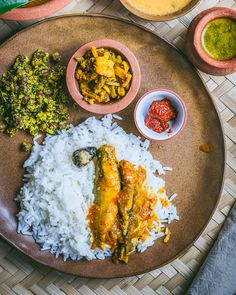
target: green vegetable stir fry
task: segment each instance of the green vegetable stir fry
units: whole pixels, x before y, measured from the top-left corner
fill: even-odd
[[[68,108],[68,99],[63,88],[63,79],[65,75],[65,67],[59,64],[60,58],[59,53],[54,53],[51,57],[53,65],[49,65],[49,54],[41,50],[37,50],[33,55],[30,61],[28,57],[21,55],[17,57],[13,65],[7,72],[3,74],[0,80],[0,131],[5,132],[11,136],[15,135],[20,130],[29,132],[33,137],[40,132],[45,132],[50,134],[54,134],[56,130],[65,129],[69,128],[68,117],[69,119]]]
[[[21,145],[21,150],[25,152],[27,152],[31,151],[32,145],[33,147],[32,143],[27,142],[23,142]]]

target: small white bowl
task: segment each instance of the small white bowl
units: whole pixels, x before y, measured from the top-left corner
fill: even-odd
[[[179,134],[181,130],[185,127],[187,119],[187,110],[184,101],[174,92],[170,90],[164,89],[154,89],[144,94],[139,100],[136,105],[134,112],[134,118],[136,126],[140,133],[146,138],[152,141],[156,141],[161,142],[168,140]],[[177,116],[175,120],[169,122],[170,128],[162,133],[158,133],[148,128],[145,124],[145,119],[147,115],[149,109],[153,101],[159,101],[165,98],[168,98],[173,106],[177,111]],[[171,133],[168,131],[171,129]]]

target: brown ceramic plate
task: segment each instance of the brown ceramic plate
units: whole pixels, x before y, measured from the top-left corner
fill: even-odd
[[[147,20],[158,21],[166,21],[170,20],[175,19],[184,15],[191,11],[200,1],[201,0],[193,0],[187,5],[184,8],[177,11],[171,14],[161,15],[156,15],[145,13],[141,11],[140,11],[131,5],[128,0],[120,0],[121,3],[132,13],[142,18]],[[164,1],[166,0],[161,0]]]
[[[133,275],[149,271],[159,267],[171,261],[189,248],[202,232],[209,221],[218,202],[222,186],[225,160],[224,141],[222,129],[219,117],[213,102],[202,81],[193,67],[184,56],[173,47],[152,33],[136,25],[120,20],[109,17],[92,15],[73,15],[48,19],[17,34],[0,47],[1,73],[11,65],[14,59],[20,52],[29,55],[37,48],[42,48],[50,52],[57,51],[61,52],[65,65],[72,55],[81,45],[93,40],[108,37],[118,41],[129,47],[133,52],[139,61],[142,73],[142,83],[138,95],[129,107],[118,114],[124,118],[120,124],[128,132],[132,132],[138,135],[133,119],[134,108],[138,99],[146,92],[157,87],[171,89],[180,94],[186,104],[188,111],[188,122],[180,136],[161,144],[152,143],[150,149],[155,158],[160,160],[164,165],[173,167],[173,172],[166,174],[166,187],[169,195],[175,192],[179,195],[174,202],[177,207],[181,220],[171,224],[172,237],[167,245],[160,240],[156,241],[154,245],[142,254],[132,254],[128,265],[114,265],[109,258],[102,261],[82,261],[74,262],[70,260],[64,262],[62,258],[57,259],[50,253],[40,251],[39,247],[32,238],[16,233],[16,218],[17,208],[14,198],[21,185],[23,172],[22,165],[28,155],[18,151],[19,144],[28,137],[24,133],[11,138],[5,135],[0,135],[0,234],[10,243],[27,255],[44,264],[65,272],[87,277],[108,278]],[[81,108],[79,111],[71,110],[71,118],[74,123],[82,121],[92,115]],[[209,155],[199,151],[199,146],[204,143],[211,143],[214,147],[214,152]]]

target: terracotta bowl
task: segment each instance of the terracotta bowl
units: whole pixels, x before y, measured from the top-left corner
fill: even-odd
[[[31,7],[25,8],[18,8],[8,12],[1,15],[0,16],[1,19],[14,20],[20,21],[37,19],[38,18],[42,18],[50,15],[57,12],[58,11],[65,7],[66,5],[70,4],[73,0],[51,0],[43,4]]]
[[[128,106],[134,99],[137,94],[140,87],[141,79],[141,73],[139,64],[136,58],[132,52],[124,45],[116,41],[107,39],[97,40],[87,43],[78,49],[74,54],[70,60],[67,69],[66,80],[68,89],[72,97],[75,101],[78,104],[84,109],[90,112],[100,114],[110,114],[118,112],[122,110]],[[122,98],[113,102],[105,104],[100,103],[96,103],[91,105],[84,100],[82,95],[79,89],[79,84],[75,77],[75,71],[77,67],[77,63],[74,57],[82,56],[89,50],[90,50],[92,46],[99,48],[103,47],[108,48],[117,52],[123,56],[125,60],[129,63],[131,70],[132,75],[133,75],[130,87],[126,95]]]
[[[161,15],[156,15],[144,13],[140,11],[131,5],[130,4],[128,0],[120,0],[121,3],[132,13],[142,18],[147,20],[158,21],[167,21],[173,19],[175,19],[184,15],[191,11],[201,0],[193,0],[186,6],[182,9],[174,13],[160,16]]]
[[[205,51],[202,46],[202,34],[205,27],[209,22],[215,19],[224,17],[225,18],[231,18],[236,19],[236,11],[231,9],[219,7],[218,8],[214,8],[206,10],[201,13],[197,16],[195,18],[190,25],[187,35],[186,44],[186,52],[191,61],[201,70],[209,74],[216,75],[226,75],[232,73],[236,71],[236,57],[229,60],[221,61],[215,60],[208,55]]]
[[[166,141],[171,139],[180,133],[184,128],[186,124],[187,120],[187,111],[186,106],[184,102],[176,92],[166,89],[154,89],[144,94],[139,100],[136,105],[134,112],[134,116],[135,124],[140,133],[146,138],[151,141],[162,142]],[[159,101],[165,98],[168,98],[174,107],[177,111],[177,116],[175,120],[169,122],[170,129],[165,131],[161,133],[158,133],[148,128],[145,124],[145,119],[149,109],[153,101]],[[171,132],[168,131],[171,129]]]

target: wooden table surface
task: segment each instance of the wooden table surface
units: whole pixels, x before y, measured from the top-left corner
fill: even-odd
[[[149,273],[133,277],[104,280],[79,278],[72,275],[67,275],[36,263],[10,246],[4,241],[0,239],[0,295],[33,295],[65,295],[106,295],[110,294],[117,295],[152,295],[157,294],[162,295],[183,294],[191,282],[204,260],[216,237],[236,198],[236,73],[228,76],[216,77],[201,73],[207,88],[212,95],[220,113],[224,126],[227,149],[227,164],[224,188],[219,205],[211,221],[202,235],[187,253],[170,264]],[[129,13],[117,0],[74,0],[71,4],[57,14],[86,12],[113,15],[138,23],[150,29],[179,48],[183,48],[186,29],[194,16],[204,9],[215,6],[221,6],[236,9],[236,0],[203,0],[197,8],[183,17],[167,22],[151,22],[142,20]],[[33,21],[21,22],[0,20],[0,43],[21,29],[33,23]]]

